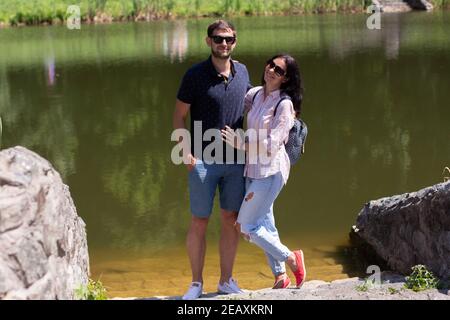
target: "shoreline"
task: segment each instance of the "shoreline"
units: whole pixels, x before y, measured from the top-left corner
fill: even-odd
[[[363,13],[365,10],[328,10],[330,11],[312,12],[273,12],[261,14],[242,14],[226,15],[206,14],[182,16],[183,15],[162,15],[138,17],[114,17],[105,13],[98,14],[92,18],[81,19],[81,25],[97,25],[121,23],[140,22],[172,21],[192,20],[203,19],[221,19],[219,18],[228,19],[247,17],[269,17],[282,16],[286,17],[291,16],[306,16],[328,14],[352,14]],[[13,28],[24,27],[41,26],[64,25],[68,22],[66,20],[55,19],[50,22],[48,21],[42,21],[35,23],[28,23],[22,22],[13,24],[0,21],[0,29],[5,28]]]
[[[267,288],[255,290],[244,290],[245,292],[241,294],[234,294],[224,295],[213,292],[205,292],[198,300],[450,300],[450,293],[449,289],[430,289],[416,292],[404,287],[406,281],[405,277],[397,273],[387,271],[381,273],[380,277],[381,283],[378,285],[369,283],[364,279],[356,277],[328,282],[320,280],[314,280],[306,281],[300,290],[292,286],[285,289],[275,289]],[[181,296],[155,296],[147,298],[127,297],[113,297],[108,300],[181,300]]]
[[[95,15],[91,16],[82,15],[80,21],[80,25],[138,22],[167,21],[205,19],[205,18],[216,19],[222,18],[226,19],[249,17],[294,16],[306,16],[328,14],[356,14],[364,13],[366,8],[361,5],[357,6],[351,5],[350,6],[336,9],[332,7],[328,8],[318,7],[309,10],[299,9],[278,10],[276,11],[271,10],[260,12],[248,12],[248,11],[233,13],[209,12],[190,14],[178,14],[171,12],[165,13],[161,12],[143,11],[133,15],[116,15],[101,11],[97,11]],[[61,13],[57,13],[55,17],[51,18],[45,18],[37,21],[33,18],[29,18],[25,21],[20,19],[26,19],[21,17],[17,18],[17,13],[7,22],[0,20],[0,29],[7,28],[34,26],[40,26],[63,25],[67,23],[66,19],[62,18]],[[443,5],[434,7],[433,12],[440,11],[450,11],[450,5]]]
[[[154,253],[147,254],[140,252],[133,256],[125,256],[120,252],[105,252],[100,255],[96,251],[92,251],[91,270],[91,278],[96,279],[101,279],[102,283],[106,286],[110,297],[132,297],[141,298],[157,296],[176,296],[182,294],[192,280],[190,270],[189,263],[184,247],[180,246],[167,250],[164,254]],[[309,279],[319,279],[330,282],[355,277],[364,277],[367,273],[358,271],[364,269],[352,260],[352,252],[340,248],[344,245],[339,243],[335,246],[327,245],[302,245],[303,249],[308,258],[308,269]],[[272,274],[266,263],[266,257],[262,252],[258,252],[251,244],[242,241],[239,245],[239,251],[236,257],[236,263],[233,272],[240,286],[249,290],[258,290],[270,286],[273,282]],[[203,277],[204,277],[204,290],[209,293],[217,289],[219,258],[218,252],[210,252],[205,261]],[[167,258],[180,268],[168,268],[166,263]],[[207,244],[208,248],[215,246],[216,242],[212,241]],[[293,241],[286,237],[286,242],[293,247]],[[178,279],[177,284],[173,282],[174,277]]]

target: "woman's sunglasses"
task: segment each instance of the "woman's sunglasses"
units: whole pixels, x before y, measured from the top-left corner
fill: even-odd
[[[270,69],[274,69],[275,74],[280,77],[284,76],[286,73],[286,71],[284,70],[279,66],[275,64],[273,60],[271,61],[270,61],[266,64],[268,65]]]
[[[219,44],[223,43],[223,40],[225,40],[227,44],[234,44],[236,40],[236,37],[232,36],[228,37],[216,36],[212,36],[210,37],[214,42],[215,44]]]

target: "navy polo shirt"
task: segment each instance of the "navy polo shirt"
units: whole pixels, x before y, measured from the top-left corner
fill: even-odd
[[[213,64],[210,56],[207,60],[195,65],[188,70],[184,76],[177,95],[178,99],[185,103],[190,104],[191,149],[191,151],[196,158],[203,159],[202,155],[196,154],[194,146],[194,121],[202,121],[202,138],[205,131],[212,128],[221,130],[227,125],[234,129],[243,128],[244,110],[244,98],[247,92],[251,87],[247,68],[242,64],[236,61],[232,61],[232,71],[228,79],[218,73]],[[203,141],[201,150],[203,151],[212,141]],[[224,146],[224,157],[226,153],[226,146]]]

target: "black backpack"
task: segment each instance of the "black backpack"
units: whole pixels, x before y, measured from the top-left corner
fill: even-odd
[[[305,149],[305,145],[308,129],[306,124],[303,120],[295,118],[294,121],[294,125],[289,132],[288,140],[285,146],[286,151],[290,160],[291,165],[293,165],[299,160]],[[278,107],[281,102],[286,99],[291,100],[289,96],[286,95],[281,97],[274,110],[274,117],[275,117]],[[252,101],[252,106],[257,95],[261,90],[260,88],[254,95]]]

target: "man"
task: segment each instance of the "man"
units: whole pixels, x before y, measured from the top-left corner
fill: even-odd
[[[219,20],[208,26],[206,43],[211,49],[211,54],[208,59],[190,68],[184,76],[178,92],[173,120],[175,129],[185,128],[185,121],[189,112],[191,120],[191,154],[185,155],[184,163],[186,163],[189,173],[189,181],[191,221],[187,236],[187,249],[192,271],[192,282],[183,299],[196,299],[202,294],[203,284],[202,274],[206,250],[206,231],[209,218],[212,211],[214,198],[217,187],[219,187],[221,215],[221,231],[219,247],[221,275],[218,286],[218,293],[238,293],[243,292],[231,276],[239,239],[239,235],[235,225],[237,215],[245,193],[244,177],[243,176],[244,164],[235,157],[231,163],[227,159],[220,159],[215,155],[215,162],[211,163],[205,159],[205,148],[212,142],[195,141],[194,127],[200,123],[202,136],[207,129],[216,129],[220,139],[220,130],[228,126],[234,129],[243,128],[244,97],[250,87],[248,71],[245,66],[231,59],[231,54],[236,45],[236,31],[232,24],[223,20]],[[224,157],[227,155],[229,147],[220,140]]]

